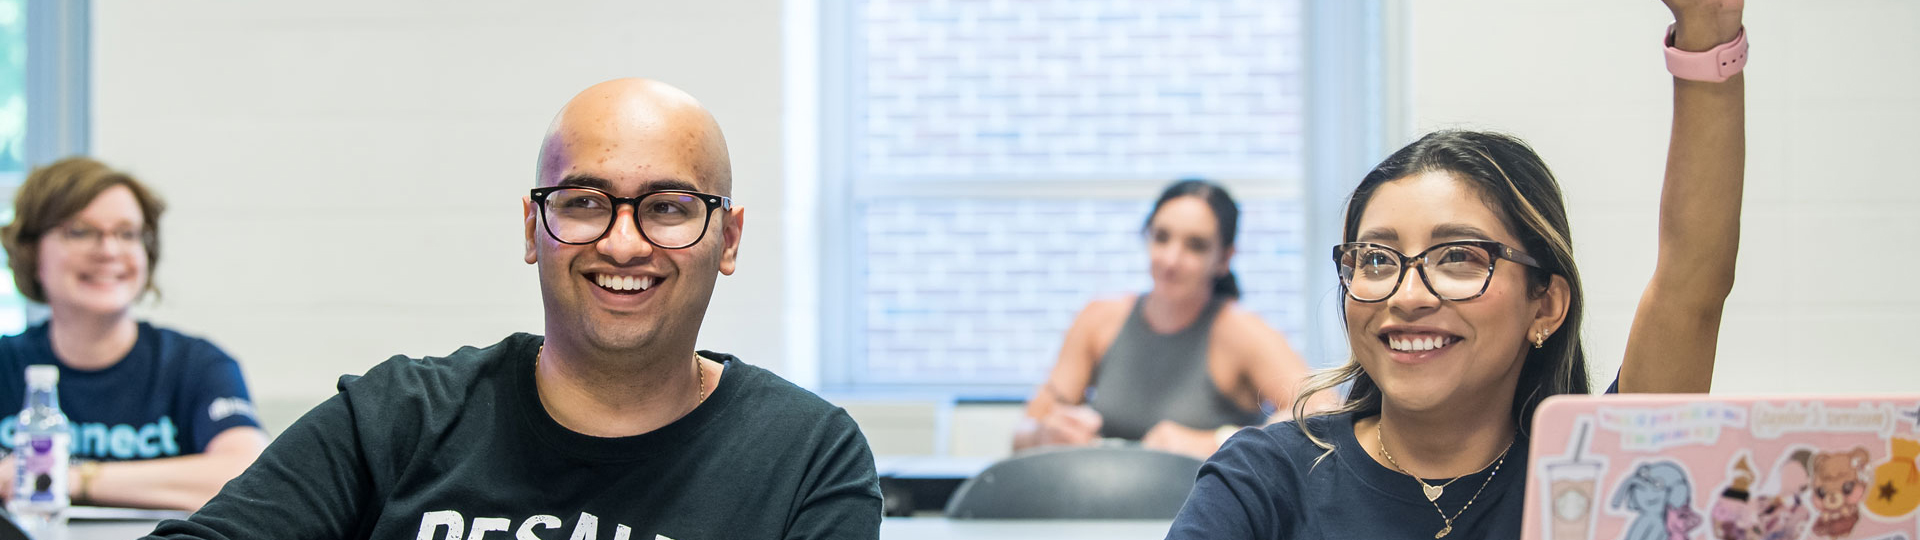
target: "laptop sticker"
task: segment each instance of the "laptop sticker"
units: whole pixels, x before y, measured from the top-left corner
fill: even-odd
[[[1631,511],[1633,516],[1621,539],[1626,540],[1661,540],[1689,538],[1692,531],[1700,526],[1704,519],[1692,508],[1693,488],[1686,469],[1678,463],[1666,460],[1639,464],[1615,489],[1611,507]]]
[[[1523,538],[1531,540],[1920,540],[1920,396],[1850,396],[1712,397],[1694,396],[1558,396],[1541,405],[1532,424]]]
[[[1890,458],[1874,469],[1874,474],[1868,487],[1869,495],[1865,504],[1866,509],[1876,515],[1888,518],[1899,518],[1911,515],[1920,505],[1920,440],[1905,438],[1893,438],[1890,442]]]

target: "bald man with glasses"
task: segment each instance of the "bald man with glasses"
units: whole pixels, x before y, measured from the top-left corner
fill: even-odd
[[[187,539],[299,538],[524,539],[877,538],[882,507],[871,451],[846,412],[765,370],[728,355],[693,348],[718,276],[734,272],[745,210],[733,204],[727,148],[716,121],[693,97],[659,82],[626,78],[596,85],[576,96],[558,115],[541,147],[535,188],[524,197],[525,262],[537,266],[545,318],[545,335],[516,334],[485,348],[463,348],[443,358],[393,358],[358,378],[344,377],[338,394],[290,427],[249,470],[189,520],[164,521],[150,538]]]

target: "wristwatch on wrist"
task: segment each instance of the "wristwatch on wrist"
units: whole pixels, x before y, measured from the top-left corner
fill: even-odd
[[[98,476],[101,466],[100,462],[92,460],[81,460],[76,463],[79,479],[78,488],[75,492],[75,499],[82,501],[92,501],[91,485],[94,479]]]
[[[1748,43],[1744,29],[1740,29],[1732,40],[1702,52],[1690,52],[1675,48],[1675,27],[1670,25],[1664,38],[1665,56],[1667,68],[1676,78],[1706,82],[1724,82],[1733,75],[1741,72],[1748,60]]]

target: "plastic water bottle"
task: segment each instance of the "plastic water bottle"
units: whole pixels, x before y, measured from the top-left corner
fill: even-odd
[[[69,478],[71,430],[67,417],[60,410],[56,386],[60,374],[56,365],[30,365],[26,370],[27,393],[24,407],[19,416],[13,442],[16,465],[15,483],[8,507],[15,521],[34,538],[56,538],[64,533],[70,503],[68,482]]]

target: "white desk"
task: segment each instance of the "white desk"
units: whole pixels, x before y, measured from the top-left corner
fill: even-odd
[[[127,540],[139,538],[150,534],[158,523],[158,520],[76,520],[69,523],[65,540]]]
[[[887,494],[887,515],[917,515],[927,513],[939,514],[954,492],[965,480],[976,475],[996,462],[998,458],[906,455],[875,455],[876,467],[882,489]]]
[[[957,520],[934,517],[888,518],[883,520],[880,536],[882,540],[1079,540],[1158,540],[1166,537],[1171,521],[1148,520]]]
[[[190,513],[176,510],[159,510],[79,506],[69,509],[69,521],[64,535],[54,540],[125,540],[147,536],[162,519],[184,519]]]
[[[1001,459],[992,457],[962,457],[907,455],[875,455],[876,473],[881,477],[908,478],[934,478],[967,479],[977,474]]]

